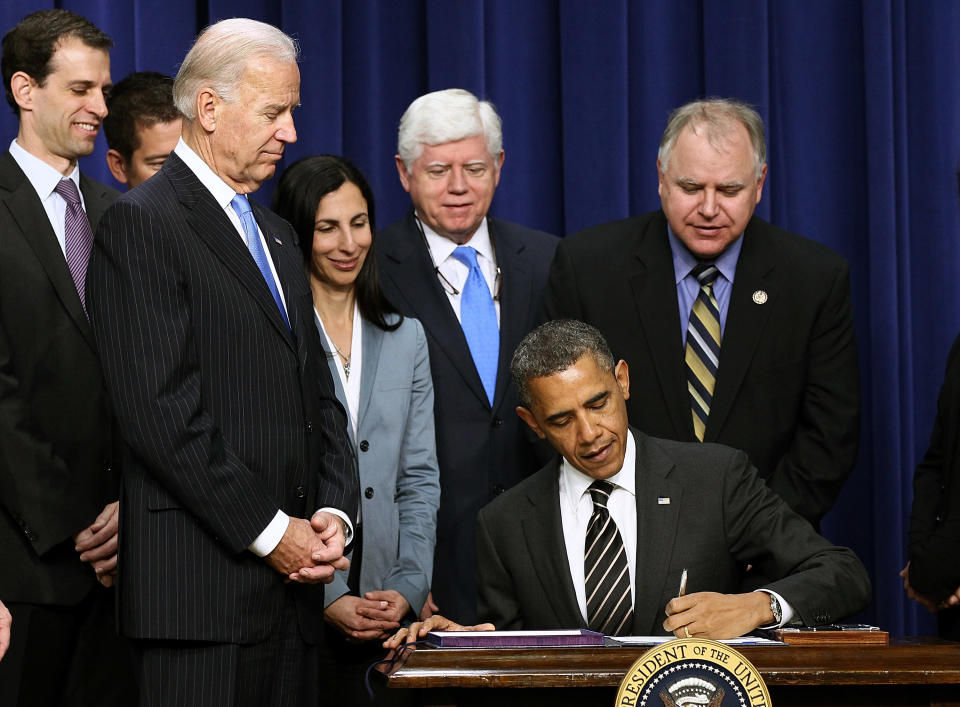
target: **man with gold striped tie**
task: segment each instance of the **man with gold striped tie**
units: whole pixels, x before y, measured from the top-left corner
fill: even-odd
[[[627,405],[632,423],[649,435],[683,441],[717,442],[745,451],[767,484],[815,527],[832,506],[855,461],[858,438],[859,397],[857,356],[849,289],[849,265],[844,258],[820,244],[777,228],[754,215],[768,173],[763,121],[753,108],[732,99],[708,99],[687,104],[672,112],[661,140],[657,163],[661,209],[644,215],[590,228],[561,240],[544,297],[548,318],[574,317],[596,326],[607,339],[615,355],[630,362],[640,386]]]

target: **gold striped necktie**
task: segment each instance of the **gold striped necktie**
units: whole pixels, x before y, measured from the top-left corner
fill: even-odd
[[[685,360],[687,373],[687,383],[690,400],[694,430],[697,439],[702,442],[710,410],[718,368],[721,342],[719,307],[713,293],[713,284],[720,272],[715,265],[701,263],[691,271],[700,284],[700,289],[691,310],[686,340]]]

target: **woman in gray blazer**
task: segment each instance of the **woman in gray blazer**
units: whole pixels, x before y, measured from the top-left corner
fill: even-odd
[[[374,203],[371,189],[361,172],[345,158],[324,155],[300,160],[289,167],[280,180],[272,207],[295,227],[306,260],[316,315],[338,396],[347,411],[349,432],[358,460],[360,495],[360,520],[349,572],[339,572],[325,591],[325,618],[329,626],[323,669],[339,678],[327,684],[342,692],[330,703],[357,704],[363,693],[362,670],[383,652],[379,645],[407,618],[416,618],[424,604],[431,582],[440,487],[435,448],[432,387],[426,338],[419,320],[402,317],[383,296],[378,279],[374,254]]]

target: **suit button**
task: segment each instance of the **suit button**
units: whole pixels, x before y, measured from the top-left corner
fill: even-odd
[[[506,490],[504,486],[501,484],[496,484],[493,489],[495,494],[498,495],[502,494]]]
[[[295,492],[297,498],[301,498],[305,497],[305,489],[302,485],[296,487]]]
[[[313,426],[312,421],[307,421],[305,426],[306,426],[307,433],[309,434],[313,432]]]
[[[374,496],[374,489],[371,487],[367,487],[364,492],[364,495],[366,499],[372,499]]]
[[[491,426],[495,428],[501,427],[503,423],[503,422],[501,418],[494,418],[491,422]]]
[[[938,514],[935,519],[937,523],[942,521],[942,519],[941,515]]]
[[[370,446],[368,441],[366,440],[362,440],[359,445],[359,447],[360,451],[364,452],[368,451],[369,447]]]

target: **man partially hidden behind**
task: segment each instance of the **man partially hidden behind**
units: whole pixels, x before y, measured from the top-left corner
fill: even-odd
[[[109,150],[106,154],[108,167],[116,180],[131,189],[147,179],[158,171],[178,142],[181,131],[181,116],[173,102],[173,79],[157,72],[134,72],[115,84],[107,98],[108,114],[103,124]]]
[[[478,516],[477,563],[480,618],[501,630],[590,628],[611,635],[653,635],[671,632],[678,637],[731,638],[759,627],[827,624],[862,609],[870,599],[870,584],[864,567],[851,550],[831,545],[762,481],[743,452],[715,444],[686,443],[653,438],[628,425],[627,410],[631,382],[626,361],[616,362],[599,331],[577,320],[554,320],[534,330],[519,345],[510,364],[521,403],[517,411],[526,424],[559,453],[554,460],[485,507]],[[744,564],[755,564],[768,580],[758,591],[740,593],[741,571]],[[687,577],[685,595],[677,596],[684,571]],[[431,627],[443,627],[446,620],[434,619]]]
[[[117,563],[119,469],[115,459],[111,413],[87,313],[84,283],[95,224],[117,193],[79,173],[78,158],[90,154],[107,110],[103,99],[110,87],[109,37],[83,17],[64,10],[44,10],[27,16],[3,37],[1,62],[6,100],[19,118],[19,131],[0,161],[0,599],[9,607],[15,628],[8,653],[0,664],[0,700],[6,705],[128,705],[136,703],[129,649],[115,634],[111,584]]]
[[[347,438],[345,412],[337,401],[319,339],[301,255],[291,226],[247,197],[272,175],[286,145],[297,139],[292,113],[298,105],[300,79],[294,42],[275,27],[248,19],[230,19],[206,28],[186,56],[174,84],[174,99],[184,118],[182,139],[158,173],[120,198],[101,221],[88,278],[90,308],[107,382],[125,444],[122,513],[120,620],[122,633],[133,638],[140,662],[141,698],[146,705],[319,705],[316,646],[322,628],[323,586],[338,568],[345,570],[344,545],[357,504],[356,473]]]
[[[627,404],[632,424],[650,435],[684,441],[718,442],[745,451],[763,479],[797,512],[816,526],[833,505],[857,455],[859,407],[858,366],[849,289],[849,268],[845,259],[824,246],[778,228],[753,215],[768,173],[763,122],[754,109],[735,100],[711,99],[685,104],[671,114],[661,140],[657,163],[661,209],[641,216],[593,227],[563,239],[557,251],[545,296],[546,310],[550,318],[574,317],[600,329],[617,357],[625,359],[638,374],[634,394]]]

